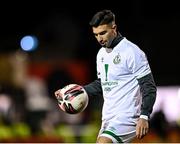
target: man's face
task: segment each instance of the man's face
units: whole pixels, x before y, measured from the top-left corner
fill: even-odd
[[[99,43],[102,47],[110,48],[111,44],[113,40],[116,36],[117,35],[116,30],[116,25],[114,24],[115,25],[110,24],[106,25],[108,24],[103,24],[105,25],[101,25],[97,27],[93,27],[92,29],[95,36],[95,37]]]

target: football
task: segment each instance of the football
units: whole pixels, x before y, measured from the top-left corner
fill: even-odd
[[[84,111],[88,104],[89,100],[88,95],[83,87],[77,84],[70,84],[66,86],[59,90],[58,95],[57,93],[56,97],[58,101],[58,104],[61,109],[62,110],[67,113],[72,114],[76,114],[81,112]]]

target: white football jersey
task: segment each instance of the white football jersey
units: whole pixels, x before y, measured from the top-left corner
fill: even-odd
[[[150,67],[147,60],[145,53],[136,45],[124,38],[113,48],[112,52],[107,53],[105,48],[100,49],[97,55],[97,74],[99,79],[100,77],[103,92],[104,102],[102,112],[102,119],[107,121],[111,120],[119,122],[123,125],[135,125],[135,121],[140,114],[140,107],[142,99],[140,92],[140,87],[139,87],[137,79],[142,77],[150,73],[151,71]]]

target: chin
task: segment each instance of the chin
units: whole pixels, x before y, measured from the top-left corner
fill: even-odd
[[[102,47],[107,48],[107,46],[105,45],[101,45]]]

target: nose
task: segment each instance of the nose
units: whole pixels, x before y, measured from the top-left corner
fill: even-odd
[[[99,42],[103,40],[102,36],[100,34],[99,36],[98,34],[97,39]]]

